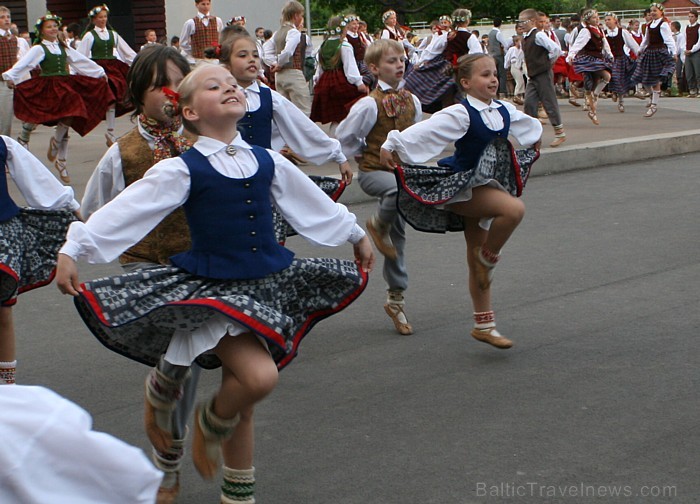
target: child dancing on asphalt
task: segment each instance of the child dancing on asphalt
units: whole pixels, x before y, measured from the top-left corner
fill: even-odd
[[[404,254],[406,237],[404,219],[399,215],[396,204],[398,190],[393,172],[379,162],[380,147],[391,130],[403,130],[421,120],[422,116],[420,101],[404,88],[405,53],[400,42],[383,38],[370,45],[365,54],[365,62],[378,80],[378,85],[370,94],[353,105],[346,119],[339,126],[335,134],[348,156],[359,156],[359,169],[358,182],[365,193],[378,199],[378,211],[366,222],[367,229],[377,248],[384,256],[383,275],[387,285],[387,298],[384,308],[400,335],[409,335],[414,332],[406,317],[404,292],[409,286]]]
[[[234,435],[240,438],[225,444],[222,502],[254,502],[253,429],[234,429],[242,417],[252,416],[253,407],[274,389],[280,369],[294,358],[302,338],[316,322],[343,309],[364,291],[374,260],[370,242],[347,208],[330,200],[306,175],[277,153],[246,144],[237,132],[237,121],[245,114],[245,99],[233,76],[222,66],[203,64],[186,77],[178,89],[184,127],[200,136],[195,146],[182,156],[161,161],[90,218],[88,223],[72,226],[59,256],[57,279],[60,291],[75,296],[76,306],[87,325],[104,344],[136,360],[154,365],[163,353],[172,365],[189,366],[197,357],[204,367],[223,366],[221,388],[210,400],[198,407],[195,417],[192,453],[195,466],[203,477],[211,480],[219,469],[221,446]],[[81,257],[93,262],[108,262],[139,240],[168,214],[183,204],[192,236],[192,250],[172,257],[169,265],[79,285],[75,260]],[[278,244],[273,235],[271,201],[299,234],[317,244],[338,246],[347,241],[353,242],[357,264],[341,259],[295,259],[293,253]],[[165,406],[176,400],[179,384],[159,390]],[[134,344],[148,333],[149,348]],[[114,296],[129,300],[124,304],[113,304]]]
[[[470,334],[476,339],[502,349],[510,348],[513,343],[497,331],[491,300],[491,279],[502,249],[524,216],[524,204],[516,196],[520,195],[529,173],[530,165],[537,159],[542,127],[538,120],[519,111],[510,103],[494,100],[498,92],[497,68],[494,59],[484,54],[468,55],[459,58],[456,78],[466,99],[402,131],[391,131],[381,149],[381,161],[388,167],[395,167],[395,157],[407,164],[423,163],[438,155],[451,143],[455,142],[455,154],[438,162],[439,168],[397,166],[397,177],[401,187],[398,203],[399,209],[408,222],[418,230],[432,232],[463,231],[466,239],[469,276],[469,290],[473,304],[475,325]],[[534,148],[514,151],[506,138],[511,135],[522,145],[534,145]]]
[[[30,208],[20,208],[12,199],[8,191],[7,178],[4,174],[0,178],[0,275],[0,385],[15,383],[16,364],[15,337],[12,310],[19,294],[48,284],[54,279],[56,255],[64,239],[68,227],[79,207],[74,197],[72,188],[64,186],[56,180],[41,162],[19,143],[8,137],[0,136],[0,165],[10,175]]]

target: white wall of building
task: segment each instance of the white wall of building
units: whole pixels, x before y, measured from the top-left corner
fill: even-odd
[[[222,18],[225,22],[235,16],[245,16],[247,29],[253,35],[256,27],[261,26],[274,31],[279,27],[281,10],[288,0],[212,0],[212,14]],[[195,16],[197,12],[194,0],[165,0],[166,12],[166,22],[168,39],[180,35],[182,27],[186,20]]]
[[[28,27],[30,32],[34,32],[34,25],[37,19],[41,17],[46,14],[46,0],[27,0],[27,11]]]

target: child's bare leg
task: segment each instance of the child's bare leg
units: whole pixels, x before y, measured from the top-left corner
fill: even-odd
[[[222,382],[218,393],[206,404],[199,407],[196,414],[195,429],[193,444],[193,457],[196,468],[204,478],[212,478],[218,469],[222,441],[232,436],[240,417],[240,413],[249,409],[269,394],[277,384],[278,372],[275,364],[267,351],[253,334],[248,333],[234,337],[224,336],[214,350],[222,362]]]
[[[11,307],[0,307],[0,385],[5,384],[13,384],[15,381],[16,355],[15,338],[14,327]]]
[[[500,349],[506,349],[512,346],[512,341],[504,337],[496,330],[494,313],[491,306],[490,285],[485,290],[480,287],[477,274],[480,264],[479,252],[487,238],[488,232],[479,226],[479,219],[464,217],[464,233],[467,246],[467,261],[469,272],[468,282],[470,295],[474,309],[474,319],[475,323],[471,333],[474,338]]]

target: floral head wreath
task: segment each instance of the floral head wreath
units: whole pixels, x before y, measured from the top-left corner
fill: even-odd
[[[598,14],[598,11],[594,9],[592,9],[588,11],[583,15],[582,19],[584,22],[588,22],[592,17]]]
[[[337,34],[337,35],[341,34],[343,30],[351,21],[360,19],[356,16],[351,15],[346,17],[341,20],[340,25],[334,28],[329,28],[327,31],[328,35],[332,36]]]
[[[663,12],[665,10],[664,6],[660,3],[652,3],[650,6],[650,8],[654,7]]]
[[[451,24],[453,20],[451,16],[447,15],[443,15],[438,18],[438,20],[441,24],[444,21],[449,21]]]
[[[393,15],[394,16],[396,16],[396,12],[394,10],[390,10],[383,13],[382,18],[382,22],[385,23],[387,19]]]
[[[616,20],[618,19],[617,15],[613,12],[606,12],[604,16],[605,17],[610,17]]]
[[[44,16],[38,18],[35,24],[35,29],[36,33],[40,36],[43,23],[47,21],[55,21],[60,26],[62,22],[62,18],[49,12],[47,12]]]
[[[103,11],[109,13],[109,9],[107,5],[103,4],[102,5],[96,6],[91,9],[88,14],[88,17],[92,18],[94,17],[98,14]]]
[[[245,25],[246,19],[244,16],[234,16],[234,17],[230,19],[227,23],[227,26],[231,26],[235,24],[236,23],[243,22]]]
[[[463,23],[471,20],[472,15],[470,10],[466,9],[465,8],[466,14],[461,16],[456,16],[452,17],[452,21],[455,23]]]

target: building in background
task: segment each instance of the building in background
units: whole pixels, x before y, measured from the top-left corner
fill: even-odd
[[[144,42],[144,32],[147,28],[156,30],[158,37],[167,36],[168,41],[172,36],[178,36],[185,21],[196,15],[195,0],[21,0],[0,0],[0,5],[5,5],[11,10],[13,20],[21,30],[34,31],[34,22],[48,10],[62,17],[65,23],[78,22],[84,25],[88,22],[87,13],[94,5],[106,4],[110,10],[110,23],[133,48],[138,49]],[[226,21],[235,16],[242,15],[246,17],[247,27],[252,34],[258,25],[275,31],[279,26],[280,12],[287,0],[212,0],[212,12]]]

